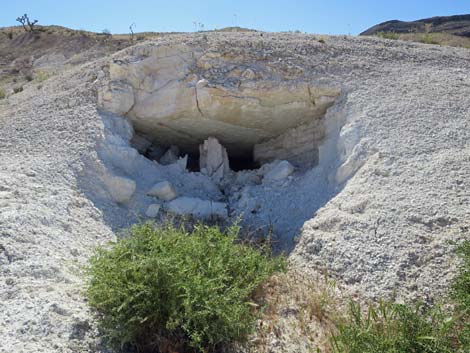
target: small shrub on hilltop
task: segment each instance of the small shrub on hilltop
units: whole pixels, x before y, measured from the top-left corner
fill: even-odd
[[[420,42],[426,44],[439,44],[439,42],[434,38],[433,34],[429,33],[424,33],[419,39]]]
[[[377,33],[377,36],[384,39],[397,40],[399,39],[399,34],[398,34],[394,32],[386,32],[382,31]]]
[[[243,341],[254,329],[257,312],[251,298],[255,290],[274,272],[284,269],[285,265],[283,258],[273,258],[262,250],[237,242],[238,228],[233,226],[223,233],[218,228],[199,225],[191,232],[170,225],[160,226],[146,223],[132,228],[129,235],[108,248],[99,248],[91,260],[87,270],[88,278],[87,296],[90,304],[99,313],[101,330],[112,346],[142,352],[189,352],[193,351],[211,352],[230,342]]]

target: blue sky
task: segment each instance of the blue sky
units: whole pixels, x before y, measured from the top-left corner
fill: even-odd
[[[55,24],[73,28],[100,32],[104,29],[108,29],[113,33],[127,33],[130,24],[135,22],[135,31],[195,31],[194,22],[203,23],[205,29],[220,28],[233,25],[269,31],[278,31],[299,30],[303,32],[326,34],[356,34],[377,23],[392,19],[412,20],[434,16],[470,13],[470,0],[329,0],[325,1],[313,0],[231,0],[136,0],[132,1],[114,0],[12,0],[0,0],[0,26],[16,25],[15,18],[26,12],[31,18],[38,19],[40,24]]]

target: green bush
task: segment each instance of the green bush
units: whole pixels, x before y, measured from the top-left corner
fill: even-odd
[[[454,345],[455,339],[453,332],[455,322],[454,318],[438,306],[431,309],[426,309],[419,305],[414,308],[405,305],[387,302],[382,302],[377,306],[369,306],[367,314],[363,313],[360,305],[351,301],[349,316],[347,321],[338,325],[338,333],[332,337],[333,352],[338,353],[405,353],[409,352],[418,353],[449,353],[456,352]]]
[[[439,44],[439,43],[434,37],[431,33],[425,33],[419,38],[419,42],[426,44]]]
[[[0,89],[0,99],[4,99],[6,97],[6,93],[1,87]]]
[[[285,268],[284,258],[273,258],[262,250],[237,242],[238,228],[233,226],[223,233],[218,228],[199,225],[191,232],[170,225],[160,226],[146,223],[131,228],[129,235],[108,248],[99,248],[87,267],[88,281],[87,295],[90,304],[99,314],[99,321],[102,332],[112,346],[143,352],[171,350],[164,346],[180,347],[172,350],[210,352],[232,341],[243,341],[253,331],[257,313],[251,299],[253,292],[274,272]]]
[[[377,33],[377,36],[384,39],[398,40],[400,35],[394,32],[386,32],[382,31]]]
[[[348,317],[337,322],[337,332],[332,335],[331,343],[335,353],[459,353],[470,353],[470,241],[466,241],[457,249],[462,258],[462,262],[457,276],[453,283],[450,293],[453,302],[443,305],[436,305],[430,308],[419,306],[415,308],[405,305],[387,302],[382,302],[377,306],[370,306],[365,315],[359,304],[351,302]]]

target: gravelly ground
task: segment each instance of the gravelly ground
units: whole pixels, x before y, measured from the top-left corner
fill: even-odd
[[[469,234],[470,204],[470,50],[355,37],[324,37],[326,44],[319,43],[313,36],[299,34],[209,33],[206,41],[202,35],[175,35],[166,37],[155,43],[186,43],[206,49],[227,51],[251,61],[262,60],[276,70],[303,75],[316,81],[342,86],[344,94],[342,101],[326,118],[340,119],[342,128],[329,153],[337,159],[324,166],[325,175],[339,172],[343,162],[353,165],[354,174],[342,184],[315,181],[319,176],[313,172],[280,194],[263,194],[265,204],[281,208],[304,203],[309,213],[293,220],[299,229],[307,219],[291,258],[293,262],[304,268],[326,268],[352,291],[371,298],[394,293],[400,298],[433,297],[443,292],[450,278],[455,260],[448,242]],[[59,352],[100,351],[94,340],[93,323],[81,294],[82,282],[79,271],[94,246],[115,238],[114,230],[124,225],[123,216],[132,211],[111,203],[93,204],[84,187],[93,183],[90,165],[99,160],[96,148],[104,133],[103,121],[96,109],[95,87],[99,70],[110,59],[105,59],[62,73],[44,82],[40,91],[34,84],[26,85],[24,91],[0,102],[0,352]],[[318,186],[329,185],[327,198],[317,202]],[[289,212],[278,212],[282,222],[289,222]],[[324,206],[313,216],[315,202]]]

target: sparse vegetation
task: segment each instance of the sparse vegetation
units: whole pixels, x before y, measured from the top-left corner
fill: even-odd
[[[257,305],[252,302],[252,294],[274,272],[283,270],[285,261],[281,258],[272,258],[263,250],[237,242],[238,228],[234,226],[222,233],[217,227],[198,225],[191,232],[170,225],[160,226],[148,223],[132,227],[129,235],[108,248],[99,248],[91,261],[87,271],[89,280],[87,294],[90,304],[100,314],[100,327],[111,346],[130,348],[142,352],[198,351],[211,352],[225,344],[234,341],[243,341],[253,331],[257,312]]]
[[[35,80],[40,83],[48,79],[51,75],[51,74],[45,71],[39,70],[35,72]]]
[[[2,99],[6,98],[6,91],[5,93],[4,89],[0,88],[0,99]]]
[[[16,86],[18,87],[14,87],[13,90],[13,91],[15,94],[23,91],[23,86]]]
[[[248,352],[259,353],[265,353],[272,352],[271,339],[275,337],[281,340],[286,339],[302,346],[309,346],[309,351],[317,352],[320,347],[328,350],[329,344],[329,332],[333,330],[336,317],[342,310],[342,299],[338,294],[335,281],[327,277],[313,277],[290,267],[286,273],[275,274],[259,289],[260,297],[256,302],[261,302],[264,308],[258,324],[256,335],[251,341]]]
[[[449,46],[469,48],[470,46],[470,38],[461,36],[458,36],[446,33],[406,33],[384,32],[380,32],[376,34],[379,37],[389,39],[397,39],[406,41],[419,42],[427,44],[435,44]]]
[[[345,323],[338,324],[338,333],[332,337],[333,352],[338,353],[393,353],[397,352],[436,353],[447,353],[456,352],[454,345],[454,318],[439,306],[429,310],[418,304],[415,308],[405,305],[386,302],[382,302],[375,306],[369,306],[365,314],[360,305],[351,301],[348,318]]]
[[[135,27],[135,23],[132,23],[129,27],[131,39],[131,41],[134,41],[134,33],[133,28]]]
[[[470,353],[470,241],[466,241],[461,244],[457,250],[462,260],[459,270],[459,273],[453,283],[451,291],[451,298],[456,302],[456,309],[459,314],[457,324],[457,328],[459,332],[459,341],[464,348]]]
[[[333,353],[405,353],[409,352],[422,353],[470,353],[470,242],[468,241],[458,248],[463,261],[458,275],[453,284],[450,295],[454,302],[445,304],[437,304],[432,307],[426,307],[422,305],[413,306],[386,302],[381,302],[376,306],[369,306],[365,312],[358,303],[351,302],[347,319],[340,321],[337,325],[337,331],[332,337]]]
[[[39,20],[34,20],[31,22],[27,14],[25,14],[22,16],[17,18],[16,21],[21,23],[23,27],[26,32],[33,32],[35,31],[35,27],[34,27],[38,21]]]
[[[434,38],[433,34],[429,33],[425,33],[421,35],[419,39],[420,42],[426,44],[439,44],[439,42],[435,39]]]
[[[399,39],[399,35],[397,33],[393,32],[384,32],[382,31],[377,33],[377,36],[384,39],[397,40]]]

